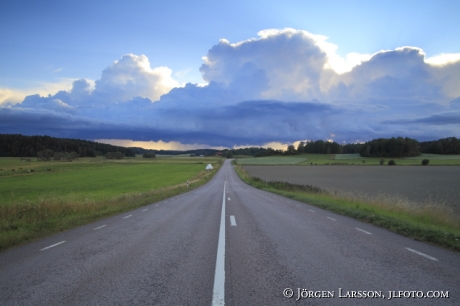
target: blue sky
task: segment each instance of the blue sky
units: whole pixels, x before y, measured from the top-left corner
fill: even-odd
[[[460,2],[452,1],[22,1],[0,2],[0,132],[90,139],[125,145],[170,148],[216,147],[235,147],[248,145],[285,144],[308,139],[330,139],[340,142],[364,141],[380,137],[403,136],[426,140],[460,135],[460,42],[458,38]]]

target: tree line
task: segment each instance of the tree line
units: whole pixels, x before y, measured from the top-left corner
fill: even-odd
[[[460,154],[460,139],[453,137],[430,141],[420,142],[414,139],[406,137],[394,137],[390,138],[379,138],[363,143],[356,143],[340,144],[336,142],[320,140],[300,142],[297,146],[289,145],[286,150],[275,150],[271,148],[254,147],[228,150],[224,150],[223,155],[229,157],[236,155],[250,155],[256,157],[279,155],[292,155],[308,153],[311,154],[359,154],[363,157],[411,157],[420,155],[422,153],[445,154]]]
[[[419,143],[420,147],[420,152],[424,153],[439,154],[460,154],[460,140],[455,137],[448,137],[450,138],[445,138],[437,140],[421,142]]]
[[[384,138],[375,139],[365,143],[361,145],[359,152],[360,156],[365,157],[411,157],[420,155],[419,145],[417,140],[406,137],[407,138],[397,137],[398,138],[393,137],[388,139]]]
[[[55,152],[66,153],[70,153],[74,152],[78,157],[90,157],[103,156],[110,152],[119,152],[125,156],[130,157],[135,157],[135,152],[130,149],[118,146],[77,139],[58,138],[47,136],[26,136],[18,134],[0,134],[0,157],[38,157],[38,152],[49,150],[53,151],[53,156]]]
[[[361,145],[359,152],[361,156],[366,157],[410,157],[417,156],[423,153],[440,154],[444,155],[453,154],[460,154],[460,140],[455,137],[452,137],[429,141],[419,142],[415,139],[398,137],[394,138],[381,138],[372,140]]]
[[[363,143],[340,144],[336,142],[320,140],[300,142],[297,147],[291,145],[285,150],[277,150],[270,148],[254,147],[235,149],[226,149],[221,151],[223,156],[228,158],[238,155],[243,155],[259,157],[278,155],[291,155],[307,153],[316,154],[359,154],[364,157],[410,157],[420,155],[420,153],[445,154],[460,154],[460,140],[454,137],[445,138],[437,140],[422,142],[406,137],[376,139]],[[213,155],[220,151],[213,149],[203,149],[182,151],[172,150],[151,150],[140,148],[128,148],[78,139],[56,138],[48,136],[26,136],[18,134],[0,134],[0,157],[39,157],[39,159],[48,160],[52,158],[56,160],[70,160],[80,157],[89,157],[104,156],[109,159],[119,159],[125,157],[133,157],[137,154],[141,154],[146,158],[155,158],[157,154],[164,154],[173,155],[178,154]]]

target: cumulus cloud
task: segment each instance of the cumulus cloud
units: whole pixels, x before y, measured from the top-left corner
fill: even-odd
[[[433,79],[432,67],[424,61],[425,56],[421,49],[412,47],[405,47],[390,51],[382,51],[375,54],[367,61],[362,63],[349,72],[335,78],[339,92],[334,95],[334,87],[331,91],[331,97],[338,99],[341,95],[346,99],[358,102],[362,101],[366,102],[370,99],[411,99],[420,102],[445,102],[449,99],[444,94],[441,85]]]
[[[232,89],[242,92],[247,95],[249,99],[253,98],[276,99],[304,99],[311,100],[320,96],[321,89],[320,82],[322,73],[327,62],[327,52],[320,46],[325,38],[323,36],[313,35],[305,31],[299,31],[291,29],[284,30],[268,30],[259,32],[259,38],[232,44],[226,40],[222,40],[210,49],[207,55],[203,58],[204,62],[200,69],[204,79],[209,82],[221,83]]]
[[[21,107],[26,108],[31,108],[48,110],[52,110],[58,112],[71,113],[75,113],[75,108],[71,106],[59,99],[55,98],[44,98],[37,95],[32,95],[34,96],[29,96],[22,102]]]
[[[121,102],[129,100],[137,96],[146,97],[154,101],[158,100],[160,96],[168,92],[173,88],[180,85],[171,77],[172,70],[166,67],[161,67],[151,68],[148,58],[144,55],[137,56],[132,54],[128,54],[123,56],[120,60],[116,61],[103,71],[100,79],[96,81],[94,95],[99,96],[114,102]]]
[[[13,105],[22,102],[27,96],[32,95],[38,94],[41,96],[48,96],[62,90],[68,90],[72,87],[73,79],[62,78],[56,82],[52,83],[38,82],[32,87],[24,89],[25,88],[10,88],[0,87],[0,107],[3,105]]]
[[[246,144],[289,143],[304,139],[332,139],[341,142],[363,141],[378,137],[407,136],[422,140],[460,135],[460,103],[460,56],[455,55],[427,58],[422,49],[415,47],[403,47],[392,50],[379,51],[371,55],[352,53],[343,58],[336,54],[337,46],[327,41],[327,37],[301,30],[283,29],[260,31],[257,38],[234,43],[223,39],[209,50],[200,69],[206,85],[187,84],[181,88],[171,76],[173,71],[165,67],[151,68],[147,56],[129,54],[114,62],[102,72],[100,79],[93,81],[83,79],[75,80],[70,90],[62,90],[53,95],[33,95],[26,97],[22,103],[3,108],[0,113],[0,127],[7,132],[35,133],[91,139],[119,139],[137,141],[175,141],[185,144],[203,144],[232,147]]]

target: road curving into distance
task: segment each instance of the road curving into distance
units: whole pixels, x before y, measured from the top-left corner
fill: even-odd
[[[208,184],[187,193],[128,212],[71,230],[4,252],[0,256],[0,305],[220,305],[365,305],[460,305],[460,254],[406,238],[376,227],[308,205],[252,188],[238,178],[228,160],[214,177]]]

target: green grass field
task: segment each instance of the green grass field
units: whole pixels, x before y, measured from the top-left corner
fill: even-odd
[[[204,170],[205,166],[201,164],[177,163],[178,164],[150,163],[141,164],[135,163],[86,163],[67,165],[55,165],[50,161],[51,171],[37,170],[33,173],[17,173],[13,175],[0,177],[0,203],[4,204],[15,203],[27,200],[34,201],[44,197],[82,197],[94,200],[117,196],[129,192],[137,192],[179,184],[191,179],[198,173]]]
[[[202,158],[169,157],[152,159],[136,158],[127,158],[120,160],[108,160],[101,158],[84,158],[71,162],[50,161],[46,162],[33,160],[25,161],[18,158],[0,158],[0,250],[63,230],[144,205],[196,188],[209,180],[220,166],[222,159],[216,157]],[[206,164],[212,164],[215,170],[210,174],[205,170]],[[190,188],[186,187],[186,181],[190,181]]]

